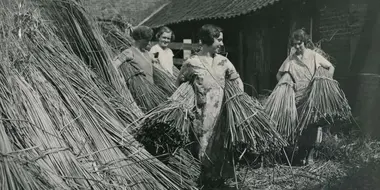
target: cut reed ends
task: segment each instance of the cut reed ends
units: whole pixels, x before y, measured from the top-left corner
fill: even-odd
[[[191,142],[190,136],[192,131],[192,123],[194,118],[192,111],[195,106],[195,94],[191,84],[189,83],[183,83],[174,93],[169,99],[155,108],[148,112],[142,120],[141,129],[137,138],[141,142],[152,151],[156,150],[155,154],[172,152],[179,147],[183,147],[187,144]]]
[[[226,81],[225,94],[225,101],[222,112],[221,118],[224,118],[228,129],[227,135],[224,138],[225,148],[232,150],[235,146],[243,144],[248,147],[251,152],[260,154],[276,150],[287,145],[286,141],[282,139],[279,133],[275,129],[268,115],[264,112],[262,107],[259,102],[251,97],[239,88],[236,81]]]
[[[155,108],[148,112],[142,120],[141,128],[136,138],[141,142],[150,153],[157,156],[168,166],[186,179],[194,180],[200,174],[199,161],[191,154],[187,151],[192,145],[194,139],[192,137],[193,134],[192,129],[193,121],[194,117],[192,113],[195,106],[195,95],[191,83],[183,83],[168,100],[162,103]]]
[[[166,162],[168,166],[182,176],[186,176],[184,177],[194,180],[192,181],[196,181],[199,176],[201,172],[201,168],[200,167],[201,165],[199,160],[192,155],[190,151],[183,148],[180,148],[173,153],[168,157]]]
[[[323,125],[327,123],[333,123],[339,121],[343,122],[352,120],[351,108],[350,107],[344,93],[340,87],[338,82],[334,80],[327,70],[320,66],[317,70],[315,75],[307,91],[307,98],[304,99],[299,109],[301,111],[299,112],[300,118],[299,127],[301,131],[310,125]]]
[[[295,99],[294,83],[293,83],[289,74],[285,74],[281,79],[275,88],[267,99],[264,107],[265,111],[275,123],[276,129],[289,144],[294,144],[296,140],[298,132],[297,125],[298,120],[298,116]]]

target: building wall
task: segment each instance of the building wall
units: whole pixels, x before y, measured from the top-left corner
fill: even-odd
[[[380,121],[379,115],[380,95],[380,62],[379,64],[380,40],[379,34],[380,28],[380,2],[377,0],[341,0],[329,1],[325,0],[318,5],[320,16],[320,25],[319,26],[321,38],[328,39],[335,33],[337,34],[329,41],[324,41],[321,46],[325,51],[335,58],[336,68],[336,75],[342,85],[353,110],[354,115],[361,128],[366,132],[368,136],[376,137],[380,137],[380,129],[378,125]]]
[[[317,5],[319,12],[319,40],[322,40],[322,48],[333,58],[332,61],[336,66],[336,75],[338,79],[344,80],[348,75],[358,40],[359,41],[363,26],[366,20],[368,2],[365,0],[324,0],[318,2]]]

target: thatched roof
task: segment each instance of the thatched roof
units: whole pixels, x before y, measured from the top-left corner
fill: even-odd
[[[164,3],[165,3],[171,0],[107,0],[109,1],[101,0],[82,0],[82,2],[92,15],[93,16],[104,19],[113,19],[117,18],[117,20],[122,20],[123,22],[127,22],[133,25],[137,25],[141,21],[148,16],[157,9]]]

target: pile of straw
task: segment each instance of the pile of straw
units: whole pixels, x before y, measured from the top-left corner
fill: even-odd
[[[51,29],[40,20],[38,28],[19,27],[19,33],[15,33],[11,30],[5,31],[7,35],[1,36],[1,44],[4,48],[1,53],[1,67],[2,77],[0,81],[2,85],[0,107],[2,111],[2,122],[0,127],[6,126],[6,134],[12,145],[7,147],[14,147],[21,153],[26,153],[22,158],[29,164],[34,164],[41,168],[39,180],[28,183],[32,186],[40,183],[43,179],[47,179],[47,188],[72,189],[189,189],[194,184],[166,166],[150,154],[128,133],[127,122],[121,119],[107,98],[93,80],[94,74],[82,60],[84,60],[66,49]],[[15,17],[11,14],[4,18],[2,28],[18,28],[14,23]],[[29,173],[19,173],[15,172],[12,180],[17,181]],[[35,15],[28,11],[27,18],[33,21]],[[38,189],[47,189],[39,184]],[[14,183],[6,178],[9,184]],[[4,142],[8,142],[4,136]]]
[[[294,84],[289,74],[285,74],[278,83],[275,88],[267,99],[265,105],[264,104],[265,111],[276,124],[276,129],[282,136],[285,139],[291,144],[295,143],[297,136],[297,129],[298,115],[296,106],[295,97]]]
[[[344,93],[340,87],[339,88],[339,83],[330,76],[327,70],[322,67],[319,67],[309,87],[305,97],[299,109],[300,111],[300,119],[299,126],[300,130],[305,129],[308,125],[313,124],[333,123],[337,121],[350,121],[352,118],[351,108],[350,107]]]
[[[112,56],[112,50],[102,36],[102,33],[95,20],[89,17],[81,5],[74,1],[60,1],[36,0],[42,8],[41,11],[45,19],[50,20],[49,26],[64,44],[66,49],[71,53],[76,55],[94,71],[98,79],[104,80],[102,83],[98,83],[102,89],[104,89],[107,96],[111,99],[116,99],[125,105],[120,112],[121,116],[129,121],[137,119],[143,115],[142,111],[134,101],[134,99],[126,85],[123,78],[112,64],[111,60]],[[124,115],[127,112],[135,113],[136,117],[128,117]],[[102,84],[103,83],[109,86],[106,90]],[[109,91],[110,90],[117,93],[110,94]],[[114,107],[120,110],[119,106]]]
[[[57,164],[58,166],[58,161],[62,161],[64,163],[70,163],[74,157],[69,151],[62,151],[61,153],[54,155],[51,154],[44,158],[38,159],[40,151],[44,152],[45,147],[29,144],[22,144],[21,141],[23,137],[28,139],[33,136],[36,136],[35,132],[42,132],[40,131],[32,131],[28,123],[24,121],[11,119],[16,113],[9,108],[15,109],[14,97],[11,93],[10,88],[12,84],[7,80],[10,76],[8,71],[2,66],[5,66],[4,60],[1,60],[0,69],[1,76],[0,83],[4,90],[0,91],[0,95],[2,99],[0,103],[1,118],[0,125],[0,154],[1,158],[0,165],[0,182],[2,189],[11,189],[20,190],[24,189],[37,190],[60,189],[69,189],[58,174],[55,169],[50,171],[50,168]],[[74,164],[65,166],[74,169],[79,169],[79,165]],[[21,131],[19,127],[29,127],[22,129],[23,133],[15,133]],[[50,147],[49,144],[44,144],[46,148]],[[30,162],[34,159],[39,162]],[[69,159],[62,159],[66,156]],[[9,98],[6,102],[4,98]],[[3,109],[10,109],[7,111]]]
[[[273,151],[278,149],[287,145],[287,144],[276,130],[268,115],[264,112],[262,107],[259,102],[251,97],[239,88],[236,81],[226,81],[225,94],[224,109],[222,117],[224,119],[228,129],[228,133],[224,138],[225,148],[232,150],[238,145],[243,145],[248,147],[251,152],[259,154]]]

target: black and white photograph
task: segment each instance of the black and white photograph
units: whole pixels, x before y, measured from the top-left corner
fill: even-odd
[[[380,189],[380,0],[0,0],[0,190],[373,190]]]

